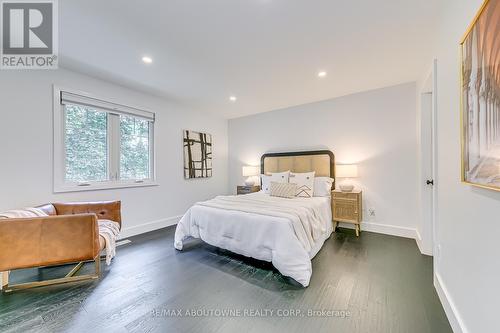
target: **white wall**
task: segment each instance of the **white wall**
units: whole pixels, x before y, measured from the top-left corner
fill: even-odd
[[[437,34],[438,40],[436,54],[438,60],[437,87],[438,107],[438,174],[437,178],[438,194],[438,217],[436,225],[436,244],[440,246],[440,251],[435,251],[437,286],[456,332],[464,331],[479,333],[498,332],[498,310],[500,306],[500,290],[499,286],[500,266],[500,192],[472,187],[460,183],[460,136],[459,41],[481,5],[482,0],[445,0],[442,13],[441,26]],[[446,293],[447,299],[442,298]],[[455,313],[450,312],[454,307]]]
[[[414,238],[417,212],[416,197],[417,154],[416,135],[416,83],[410,83],[361,93],[320,102],[293,107],[241,118],[229,120],[229,190],[234,193],[237,185],[243,183],[244,179],[241,174],[242,165],[259,165],[261,154],[268,152],[320,149],[329,149],[335,152],[337,163],[359,163],[360,176],[357,180],[364,193],[364,229],[386,232]],[[366,212],[367,208],[374,208],[377,216],[371,219]]]
[[[123,232],[124,236],[149,230],[177,222],[176,216],[183,214],[192,203],[227,192],[227,120],[189,110],[165,100],[134,91],[62,69],[54,71],[0,71],[0,210],[36,205],[56,201],[122,200],[123,224]],[[154,111],[157,115],[156,129],[157,177],[160,186],[58,194],[53,194],[52,167],[53,163],[52,150],[53,125],[52,120],[52,84],[84,91],[109,98],[110,100]],[[183,180],[182,129],[187,129],[210,132],[213,136],[214,146],[214,177],[203,180]]]

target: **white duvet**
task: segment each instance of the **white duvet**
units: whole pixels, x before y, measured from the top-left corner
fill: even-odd
[[[304,286],[308,286],[312,273],[311,259],[317,254],[324,242],[332,233],[330,198],[326,197],[300,198],[289,199],[274,197],[261,192],[237,196],[220,196],[208,201],[197,203],[188,210],[177,225],[174,245],[176,249],[182,250],[184,241],[189,237],[199,238],[212,245],[240,254],[250,257],[271,262],[283,275],[291,277]]]

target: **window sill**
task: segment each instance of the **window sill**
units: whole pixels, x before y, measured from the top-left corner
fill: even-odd
[[[119,189],[130,188],[145,187],[160,186],[156,181],[146,181],[141,183],[119,182],[98,183],[85,186],[81,186],[70,184],[72,185],[54,185],[54,193],[78,192],[85,191],[93,191],[104,190]]]

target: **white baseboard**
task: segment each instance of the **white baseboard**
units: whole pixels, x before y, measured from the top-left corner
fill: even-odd
[[[469,333],[462,319],[459,314],[457,309],[453,301],[450,296],[448,291],[439,273],[434,273],[434,285],[436,290],[449,322],[452,328],[454,333]]]
[[[417,232],[415,228],[397,226],[395,225],[382,224],[370,222],[361,222],[361,230],[390,235],[402,237],[406,238],[417,239]],[[354,229],[354,225],[349,223],[340,223],[339,225],[340,227]]]
[[[419,250],[422,254],[432,256],[433,254],[425,249],[422,242],[421,236],[416,228],[396,226],[396,225],[383,224],[370,222],[361,222],[361,231],[368,231],[377,233],[390,235],[407,238],[415,239],[417,246]],[[346,228],[354,229],[354,225],[349,223],[340,223],[339,226]]]
[[[142,224],[135,226],[123,228],[120,233],[119,239],[122,239],[140,234],[152,231],[163,228],[169,226],[177,224],[182,217],[182,215],[171,217]]]
[[[431,250],[425,248],[420,234],[417,228],[416,231],[416,236],[415,241],[416,239],[417,246],[422,254],[430,256],[433,256],[433,254]]]

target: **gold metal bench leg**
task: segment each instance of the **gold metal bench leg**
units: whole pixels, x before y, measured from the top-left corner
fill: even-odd
[[[100,260],[101,260],[100,256],[97,256],[94,261],[95,263],[95,273],[97,276],[98,278],[100,275]]]
[[[79,262],[65,277],[48,280],[32,282],[10,285],[7,283],[2,290],[4,292],[11,292],[11,291],[27,289],[45,286],[65,283],[82,281],[89,280],[98,279],[100,275],[100,258],[98,255],[94,261],[95,269],[95,274],[90,274],[78,276],[74,276],[80,269],[83,266],[84,262]],[[3,278],[2,283],[3,285]]]
[[[83,266],[84,262],[82,262],[78,263],[68,274],[67,273],[65,277],[69,277],[73,276],[79,271],[82,266]]]
[[[9,277],[9,271],[4,271],[6,272],[0,272],[1,278],[0,290],[4,290],[7,285],[8,285]]]

